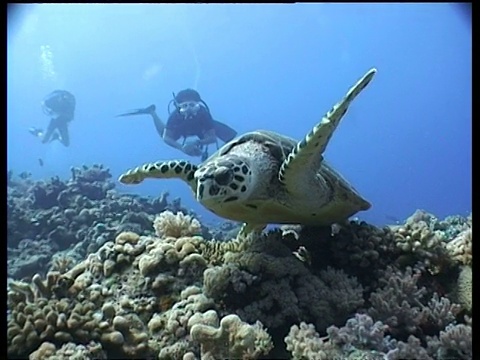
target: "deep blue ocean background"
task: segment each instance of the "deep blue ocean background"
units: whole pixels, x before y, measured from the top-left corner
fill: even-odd
[[[70,177],[70,167],[100,163],[110,168],[115,178],[127,169],[152,161],[185,157],[180,152],[164,144],[155,131],[152,120],[147,116],[115,119],[115,114],[156,103],[159,116],[165,121],[171,93],[187,87],[195,87],[209,105],[214,117],[243,132],[259,129],[268,129],[301,139],[368,69],[375,67],[379,70],[371,84],[354,102],[329,144],[325,157],[373,204],[371,210],[357,214],[360,218],[377,225],[406,218],[420,207],[442,218],[451,214],[468,215],[472,206],[472,48],[471,19],[463,4],[332,4],[233,5],[171,5],[149,4],[127,5],[21,5],[9,9],[7,56],[7,167],[17,173],[30,171],[35,179],[44,179],[57,175],[63,178]],[[44,146],[26,130],[31,126],[46,127],[48,120],[39,106],[45,95],[56,89],[66,89],[76,95],[76,116],[70,127],[71,145],[67,149],[57,142]],[[188,187],[179,180],[148,180],[137,186],[117,185],[120,191],[156,196],[165,189],[199,213],[204,221],[217,219],[195,202]]]

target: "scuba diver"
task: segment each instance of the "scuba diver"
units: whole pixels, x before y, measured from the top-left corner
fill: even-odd
[[[218,150],[218,139],[227,142],[233,139],[238,133],[228,126],[220,122],[213,119],[208,106],[201,98],[199,93],[192,89],[185,89],[175,94],[173,92],[173,98],[168,104],[167,108],[169,115],[166,125],[163,123],[157,114],[155,105],[151,105],[147,108],[134,110],[116,116],[129,116],[143,114],[148,114],[152,116],[156,130],[165,143],[172,147],[179,149],[184,153],[190,156],[200,156],[203,162],[209,156],[208,146],[215,143]],[[197,139],[190,141],[185,141],[192,136],[196,136]],[[171,109],[171,104],[175,105],[173,111]],[[181,142],[178,141],[183,138]]]
[[[45,132],[41,129],[33,127],[28,130],[33,135],[42,139],[42,143],[49,143],[55,140],[59,140],[64,146],[68,147],[70,143],[68,128],[69,121],[73,121],[76,102],[74,95],[67,91],[63,90],[56,90],[46,96],[42,103],[43,112],[50,117],[50,121]]]

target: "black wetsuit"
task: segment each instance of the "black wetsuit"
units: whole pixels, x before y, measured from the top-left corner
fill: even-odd
[[[195,115],[185,116],[181,114],[176,110],[171,113],[166,124],[166,129],[169,136],[176,141],[182,137],[186,138],[192,136],[196,136],[200,139],[204,139],[207,132],[214,129],[214,121],[210,113],[202,106]]]
[[[68,129],[68,123],[74,118],[75,102],[76,104],[75,98],[72,94],[64,90],[57,90],[48,95],[47,99],[44,101],[45,107],[55,115],[51,117],[50,121],[42,141],[43,143],[47,143],[51,141],[55,130],[58,130],[60,136],[60,140],[65,146],[69,146],[70,143]]]

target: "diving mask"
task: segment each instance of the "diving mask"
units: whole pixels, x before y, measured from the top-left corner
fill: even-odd
[[[186,101],[188,102],[184,102],[177,104],[177,108],[179,112],[183,115],[194,114],[199,110],[201,106],[199,102],[193,101]]]

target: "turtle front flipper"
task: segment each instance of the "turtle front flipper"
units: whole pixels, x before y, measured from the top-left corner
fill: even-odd
[[[334,105],[332,109],[325,114],[320,122],[307,134],[305,138],[296,145],[281,165],[279,172],[279,180],[289,189],[294,190],[298,187],[297,174],[303,174],[303,170],[310,165],[314,161],[318,161],[318,166],[323,159],[321,155],[325,150],[332,135],[351,103],[360,92],[369,84],[376,72],[376,68],[372,68],[352,87],[349,90],[346,95],[341,101]]]
[[[148,178],[158,178],[163,179],[174,178],[178,178],[186,182],[195,192],[196,188],[196,181],[194,177],[194,174],[198,167],[186,160],[173,160],[161,162],[149,163],[127,171],[119,177],[119,181],[124,184],[138,184]]]

